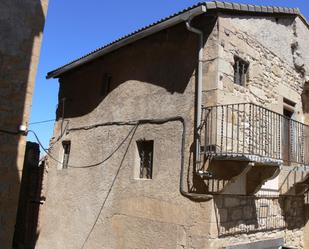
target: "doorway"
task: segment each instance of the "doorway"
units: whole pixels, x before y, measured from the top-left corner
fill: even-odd
[[[282,156],[284,164],[285,165],[290,165],[292,160],[293,142],[293,127],[292,119],[294,115],[295,110],[294,112],[295,103],[285,98],[283,98],[283,110],[282,139]]]

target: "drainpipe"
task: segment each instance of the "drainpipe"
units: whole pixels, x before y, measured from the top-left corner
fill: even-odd
[[[196,113],[195,134],[195,157],[196,163],[200,163],[200,137],[198,132],[200,128],[201,124],[202,101],[202,94],[203,72],[203,54],[204,42],[203,31],[200,30],[191,26],[191,22],[195,16],[196,15],[193,15],[189,17],[189,18],[186,22],[186,26],[188,30],[198,35],[199,37],[199,43],[198,64],[198,78],[196,92]],[[205,11],[206,13],[206,8]]]

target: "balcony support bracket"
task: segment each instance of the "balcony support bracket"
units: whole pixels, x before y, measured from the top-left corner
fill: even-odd
[[[267,181],[271,180],[278,176],[280,172],[280,164],[276,165],[272,164],[270,165],[255,163],[254,167],[253,167],[247,172],[246,183],[246,191],[248,195],[253,195],[259,191],[264,183]]]
[[[297,181],[299,182],[294,183],[292,187],[287,190],[285,194],[290,195],[302,195],[309,190],[309,174],[308,172],[305,176],[301,177],[301,180]]]

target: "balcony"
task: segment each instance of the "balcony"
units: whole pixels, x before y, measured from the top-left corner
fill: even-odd
[[[203,108],[203,112],[202,125],[200,131],[201,153],[201,167],[200,173],[206,172],[216,180],[221,180],[229,182],[235,182],[237,178],[246,175],[246,194],[254,194],[266,181],[276,177],[279,173],[282,165],[286,166],[306,168],[309,164],[309,126],[257,105],[250,103],[243,103],[239,104],[230,104]],[[220,191],[222,192],[226,187],[225,185]]]
[[[216,106],[203,108],[203,124],[204,136],[202,139],[202,152],[208,157],[219,159],[243,160],[263,164],[278,165],[276,164],[291,165],[309,165],[309,159],[308,155],[309,143],[308,137],[309,133],[309,126],[257,105],[250,103],[244,103],[240,104],[233,104]]]

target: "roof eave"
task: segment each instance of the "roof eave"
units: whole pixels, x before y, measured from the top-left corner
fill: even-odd
[[[218,1],[212,2],[202,2],[197,5],[193,6],[188,9],[174,15],[135,32],[126,36],[99,49],[89,54],[52,71],[47,74],[46,78],[59,78],[63,74],[69,71],[87,63],[104,55],[127,45],[136,41],[180,23],[187,20],[190,16],[195,15],[199,15],[208,11],[229,11],[239,13],[251,13],[274,15],[272,14],[289,15],[294,15],[299,17],[303,21],[305,25],[309,28],[309,24],[298,8],[288,8],[264,6],[251,5],[243,4],[222,2]]]

